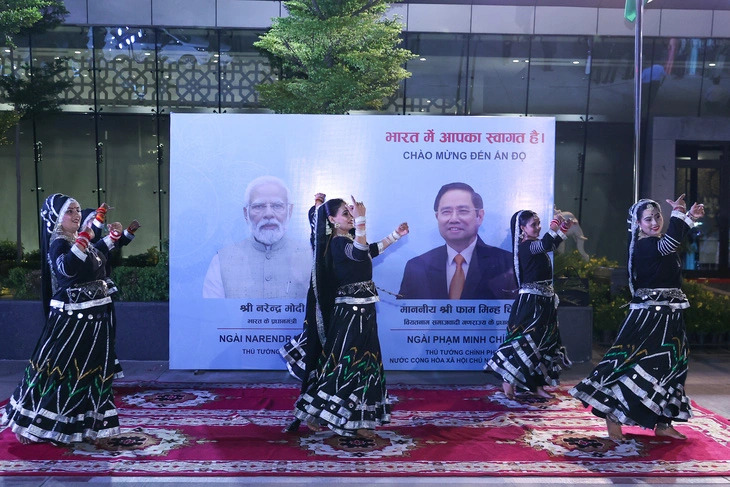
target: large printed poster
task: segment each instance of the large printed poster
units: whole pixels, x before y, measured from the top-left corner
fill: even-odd
[[[553,118],[287,115],[257,114],[171,114],[170,291],[170,367],[176,369],[284,369],[277,350],[301,331],[311,268],[309,212],[316,192],[349,201],[352,195],[367,206],[367,237],[372,243],[388,235],[402,222],[408,222],[411,232],[373,260],[373,276],[381,299],[377,306],[378,328],[386,370],[479,370],[503,340],[516,285],[512,275],[509,217],[522,208],[539,212],[545,229],[552,216],[555,124]],[[460,299],[449,298],[447,262],[450,248],[469,245],[470,258]]]

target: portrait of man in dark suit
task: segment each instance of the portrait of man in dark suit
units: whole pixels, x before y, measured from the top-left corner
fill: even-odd
[[[401,299],[514,299],[512,290],[516,288],[511,252],[488,245],[479,237],[478,231],[484,219],[483,199],[469,184],[454,181],[441,187],[434,202],[434,210],[440,234],[445,239],[445,244],[409,260],[406,264],[399,292]]]

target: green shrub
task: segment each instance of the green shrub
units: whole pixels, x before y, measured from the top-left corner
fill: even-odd
[[[597,257],[593,256],[587,261],[583,260],[582,257],[578,251],[574,251],[563,254],[554,253],[554,272],[555,276],[565,276],[569,269],[574,269],[580,277],[587,278],[592,278],[596,268],[601,267],[609,267],[613,268],[618,267],[618,263],[605,257]]]
[[[128,256],[123,261],[123,266],[136,267],[144,267],[155,266],[159,263],[161,252],[157,247],[150,247],[145,253]]]
[[[563,254],[555,254],[554,263],[554,273],[555,277],[569,277],[573,272],[577,273],[579,277],[588,279],[590,303],[596,310],[601,305],[609,304],[614,299],[610,293],[611,283],[603,279],[596,277],[595,272],[597,268],[614,268],[618,267],[618,263],[603,257],[591,257],[588,261],[584,261],[578,251],[575,251]]]
[[[161,251],[155,247],[148,249],[146,253],[135,256],[131,256],[124,260],[124,265],[113,269],[111,277],[117,285],[119,292],[116,298],[121,301],[169,301],[169,293],[168,243],[164,240]],[[130,266],[130,258],[132,263],[143,263],[143,266]]]
[[[168,252],[168,246],[166,240],[162,246],[162,250],[155,248],[148,249],[145,253],[117,260],[112,260],[112,273],[111,277],[117,285],[119,292],[115,298],[121,301],[169,301]],[[11,295],[15,299],[28,299],[35,300],[40,299],[40,252],[36,250],[27,254],[20,265],[13,261],[1,262],[8,265],[0,266],[0,289],[3,294]],[[122,265],[114,266],[115,261]]]
[[[594,329],[598,331],[614,331],[618,329],[627,315],[628,307],[626,305],[628,301],[622,296],[617,296],[613,299],[594,306],[594,322],[593,320]]]
[[[23,254],[23,258],[21,262],[21,266],[27,269],[40,269],[41,265],[41,261],[40,250],[35,250]]]
[[[7,278],[3,283],[4,287],[8,288],[14,299],[23,300],[38,300],[41,298],[40,293],[40,270],[29,270],[22,267],[15,267],[10,270]]]
[[[120,301],[165,301],[169,300],[169,282],[167,266],[141,267],[136,267],[122,266],[112,270],[112,278],[116,284],[119,290],[116,299]]]
[[[17,249],[16,242],[10,240],[4,239],[6,240],[0,240],[0,261],[12,261],[16,260],[17,254]]]
[[[699,283],[694,281],[684,281],[682,288],[690,303],[690,307],[685,312],[685,320],[688,332],[707,333],[722,333],[730,330],[730,297],[726,295],[721,295],[713,292],[706,287]]]
[[[605,258],[590,257],[589,261],[584,261],[578,252],[554,255],[555,277],[566,275],[574,269],[580,277],[588,278],[589,284],[590,301],[594,311],[594,329],[601,332],[618,330],[626,316],[631,296],[627,287],[612,296],[610,292],[610,284],[594,275],[594,271],[599,267],[615,268],[618,264]],[[684,313],[688,333],[722,333],[730,331],[730,297],[713,292],[702,284],[694,281],[685,281],[682,287],[691,305]]]

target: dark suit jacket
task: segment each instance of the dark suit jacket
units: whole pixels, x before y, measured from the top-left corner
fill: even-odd
[[[513,299],[517,295],[512,291],[517,289],[513,268],[511,252],[485,244],[478,236],[477,243],[469,267],[464,288],[461,299]],[[449,299],[446,272],[447,253],[446,244],[409,260],[406,265],[399,293],[402,299]]]

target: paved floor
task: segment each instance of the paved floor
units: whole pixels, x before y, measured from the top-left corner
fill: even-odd
[[[434,485],[447,483],[459,486],[472,485],[512,485],[526,487],[542,487],[554,485],[617,486],[642,485],[660,486],[679,485],[704,486],[730,486],[730,477],[666,478],[572,478],[548,477],[516,478],[494,477],[472,478],[374,478],[366,479],[293,477],[224,478],[148,477],[143,478],[95,477],[0,477],[0,486],[48,486],[134,484],[169,486],[177,485],[194,486],[213,483],[217,486],[250,485],[282,486],[327,484],[360,487],[376,485]],[[730,349],[717,349],[695,350],[691,357],[690,370],[686,386],[689,395],[696,403],[730,419]],[[206,383],[219,382],[295,382],[283,371],[207,371],[169,370],[166,362],[134,362],[123,362],[126,382],[148,381]],[[389,384],[484,384],[492,381],[488,375],[477,372],[388,372]],[[25,365],[23,361],[0,361],[0,397],[7,398],[13,391]],[[570,386],[587,375],[601,355],[601,350],[595,350],[593,363],[576,364],[562,375],[562,383]]]

